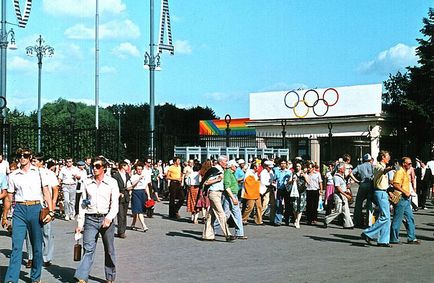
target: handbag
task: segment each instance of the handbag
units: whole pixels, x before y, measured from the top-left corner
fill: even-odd
[[[39,215],[39,219],[40,223],[44,225],[45,224],[43,220],[44,220],[47,215],[49,215],[49,208],[47,207],[43,208],[42,208]]]
[[[145,203],[145,208],[149,208],[147,209],[154,207],[155,203],[156,202],[152,199],[148,199]]]
[[[392,204],[396,205],[400,200],[401,199],[401,195],[402,193],[396,190],[393,191],[388,193],[389,195],[389,200]]]
[[[318,204],[317,211],[320,212],[324,210],[323,199],[322,201],[321,195],[318,201]]]
[[[290,195],[291,198],[298,198],[299,196],[299,192],[297,186],[297,182],[293,182],[293,183]]]

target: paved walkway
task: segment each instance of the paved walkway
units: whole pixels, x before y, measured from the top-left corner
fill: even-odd
[[[280,227],[247,225],[245,229],[248,240],[238,240],[233,243],[226,243],[223,237],[218,237],[216,242],[201,242],[201,233],[203,226],[189,223],[185,207],[181,210],[182,220],[176,221],[167,219],[168,207],[167,202],[157,203],[154,219],[145,219],[150,230],[146,233],[127,230],[127,239],[115,239],[117,257],[117,282],[352,282],[434,282],[433,262],[434,258],[434,210],[431,205],[428,210],[416,211],[417,237],[422,241],[422,245],[418,246],[404,244],[390,248],[382,248],[366,245],[360,238],[361,229],[345,230],[333,223],[326,229],[316,226],[301,225],[301,229],[285,226]],[[54,224],[56,245],[53,266],[43,269],[42,282],[74,282],[73,276],[77,263],[73,261],[74,230],[76,222],[70,221],[56,220]],[[9,260],[11,241],[2,228],[0,232],[0,282],[3,280]],[[89,282],[105,282],[103,263],[103,247],[99,240],[94,264]],[[29,270],[22,266],[21,282],[29,282]],[[401,241],[406,242],[405,230],[401,230]]]

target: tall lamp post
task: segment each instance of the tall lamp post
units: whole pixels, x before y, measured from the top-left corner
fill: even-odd
[[[0,41],[0,97],[1,101],[0,114],[0,119],[2,132],[0,133],[1,139],[1,143],[2,149],[0,153],[4,155],[7,153],[5,145],[4,125],[6,116],[6,77],[7,55],[7,48],[12,50],[16,49],[15,38],[15,34],[12,28],[8,31],[6,31],[6,0],[1,0],[1,18]],[[8,38],[10,34],[10,42]]]
[[[286,148],[286,131],[287,121],[285,120],[281,120],[282,130],[282,148]]]
[[[37,44],[33,46],[28,46],[26,49],[26,53],[28,56],[32,56],[36,55],[38,59],[38,100],[37,121],[38,125],[37,144],[37,151],[41,153],[41,80],[42,62],[43,56],[47,56],[51,57],[54,53],[54,48],[48,45],[44,45],[44,41],[40,35],[36,42]]]
[[[227,124],[226,129],[226,147],[228,148],[230,145],[230,136],[229,138],[231,130],[230,128],[231,118],[232,117],[228,114],[226,114],[225,118],[226,126]]]
[[[174,52],[174,48],[172,44],[172,39],[170,23],[169,9],[168,0],[161,0],[160,36],[160,39],[158,47],[159,52],[155,56],[155,47],[157,46],[154,42],[154,0],[150,0],[150,34],[149,53],[146,51],[144,58],[144,67],[149,70],[150,92],[150,117],[149,122],[150,140],[149,155],[153,161],[155,158],[155,148],[154,144],[155,138],[155,71],[161,71],[160,62],[160,54],[164,50],[169,51],[173,56]],[[167,37],[169,41],[169,44],[164,44],[164,33],[166,26],[168,32]]]

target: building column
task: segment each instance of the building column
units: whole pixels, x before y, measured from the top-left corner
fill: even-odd
[[[309,139],[309,143],[311,159],[314,162],[318,164],[320,164],[320,144],[317,138],[315,137]]]

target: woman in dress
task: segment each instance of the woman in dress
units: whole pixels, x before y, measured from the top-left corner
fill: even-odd
[[[142,231],[145,232],[149,229],[148,228],[145,223],[144,220],[145,207],[144,206],[147,199],[150,199],[149,187],[151,183],[151,174],[144,174],[143,170],[144,164],[141,162],[137,162],[135,166],[135,171],[131,178],[132,187],[133,187],[131,199],[131,208],[133,216],[132,229],[135,230],[139,230],[141,229],[135,226],[137,220],[138,218],[142,226]]]
[[[334,169],[334,165],[332,161],[330,161],[327,165],[328,167],[325,176],[326,185],[325,200],[324,202],[326,210],[326,215],[330,214],[333,207],[333,195],[335,190],[332,173]]]
[[[191,220],[194,224],[198,224],[198,220],[200,209],[197,209],[196,205],[197,203],[199,189],[200,181],[201,177],[199,173],[201,166],[201,164],[197,161],[195,161],[192,168],[192,171],[186,179],[187,191],[187,212],[191,212]]]
[[[201,180],[199,186],[199,187],[196,204],[196,208],[197,214],[201,211],[202,211],[202,222],[205,223],[206,215],[210,206],[210,202],[208,197],[207,192],[204,191],[204,182],[211,176],[210,174],[212,170],[209,169],[211,169],[213,165],[212,161],[209,159],[202,163],[199,173],[199,175]]]
[[[302,213],[306,208],[306,186],[309,181],[309,177],[307,173],[307,168],[300,163],[296,163],[295,171],[291,180],[292,184],[292,190],[297,190],[297,192],[291,192],[292,197],[290,199],[293,210],[294,216],[294,224],[295,228],[300,229],[300,222]],[[292,193],[298,193],[297,197]]]

